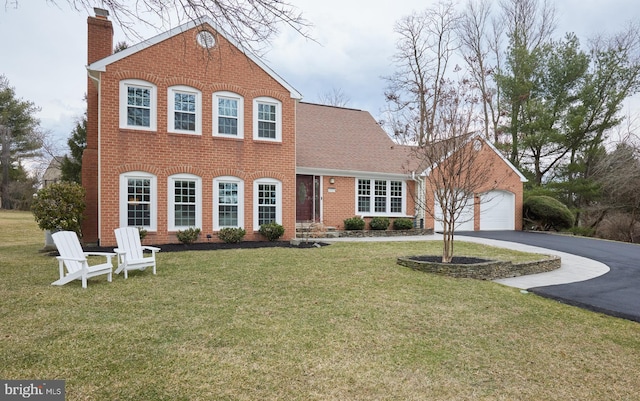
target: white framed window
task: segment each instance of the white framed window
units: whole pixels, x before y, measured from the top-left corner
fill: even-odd
[[[149,231],[157,231],[157,180],[156,176],[145,172],[136,171],[121,174],[119,181],[119,215],[120,227],[125,227],[129,226],[143,228]]]
[[[200,91],[191,87],[179,85],[180,86],[173,86],[168,88],[168,114],[168,132],[177,133],[195,134],[199,135],[202,131],[202,97]]]
[[[121,129],[131,129],[153,131],[157,131],[157,90],[156,86],[146,81],[132,79],[120,81],[119,96],[119,125]]]
[[[373,179],[356,179],[356,214],[377,215],[405,215],[406,195],[406,185],[404,181],[395,180]]]
[[[217,92],[213,94],[213,135],[218,136],[240,138],[244,138],[244,101],[242,96],[232,92]]]
[[[282,183],[278,180],[269,178],[257,179],[253,184],[254,212],[254,230],[258,230],[261,225],[274,222],[282,225]]]
[[[202,228],[202,191],[201,178],[197,176],[189,174],[177,174],[168,177],[168,229],[171,231],[183,230],[189,228]]]
[[[239,178],[230,176],[222,176],[214,179],[213,183],[214,197],[213,224],[214,232],[226,227],[244,228],[244,181]]]
[[[278,142],[282,142],[282,107],[281,102],[275,99],[267,97],[260,97],[253,100],[253,135],[254,139]]]

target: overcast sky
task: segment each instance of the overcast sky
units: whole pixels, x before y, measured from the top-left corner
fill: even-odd
[[[390,61],[397,38],[393,32],[394,23],[404,16],[424,9],[433,3],[427,0],[290,0],[314,26],[310,33],[319,43],[309,41],[290,31],[284,30],[275,40],[265,60],[268,65],[301,93],[306,101],[318,101],[318,95],[339,88],[350,100],[347,106],[369,111],[377,119],[384,104],[384,82],[381,77],[392,74],[393,67]],[[20,98],[34,102],[41,110],[39,116],[42,128],[51,132],[63,151],[76,118],[82,115],[85,107],[83,97],[86,91],[86,25],[87,11],[73,11],[65,0],[58,0],[58,8],[43,0],[18,0],[18,7],[6,6],[0,10],[0,73],[6,76]],[[637,0],[556,0],[558,26],[555,36],[561,36],[566,32],[575,32],[583,44],[596,33],[614,33],[630,21],[640,21],[640,9]],[[124,40],[133,44],[116,25],[114,43]]]

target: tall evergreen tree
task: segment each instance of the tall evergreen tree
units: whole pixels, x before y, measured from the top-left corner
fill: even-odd
[[[65,155],[61,162],[62,180],[81,184],[82,155],[86,145],[87,134],[86,129],[87,120],[85,114],[82,118],[78,120],[67,142],[70,150],[70,155]]]
[[[12,171],[21,168],[21,163],[24,159],[36,156],[43,143],[39,130],[39,121],[34,117],[38,109],[32,102],[17,98],[14,89],[9,85],[9,81],[4,75],[0,75],[0,169],[2,173],[0,186],[1,208],[6,209],[14,208],[11,193],[12,182],[14,182]]]

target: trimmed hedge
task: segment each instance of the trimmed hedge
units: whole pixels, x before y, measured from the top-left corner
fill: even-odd
[[[261,225],[259,229],[260,234],[264,236],[270,241],[275,241],[283,235],[285,231],[284,227],[277,223],[274,222]]]
[[[412,219],[406,218],[395,218],[393,222],[393,229],[396,230],[408,230],[413,228],[414,227],[414,223]]]
[[[241,242],[246,234],[246,231],[242,228],[225,227],[221,229],[218,233],[218,238],[227,243],[237,243]]]
[[[363,230],[365,226],[365,220],[361,218],[356,216],[354,217],[348,218],[343,221],[344,223],[345,230]]]
[[[389,218],[385,217],[375,217],[370,221],[369,225],[372,230],[385,230],[389,227],[390,223],[390,222]]]
[[[525,225],[528,223],[533,224],[535,228],[547,231],[552,229],[557,231],[572,228],[574,221],[574,215],[563,203],[549,196],[539,195],[541,196],[530,196],[524,201],[523,208],[523,216],[525,221]]]

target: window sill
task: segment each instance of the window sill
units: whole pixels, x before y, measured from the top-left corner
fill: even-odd
[[[122,134],[156,134],[159,132],[156,130],[145,129],[125,128],[119,128],[119,132]]]

